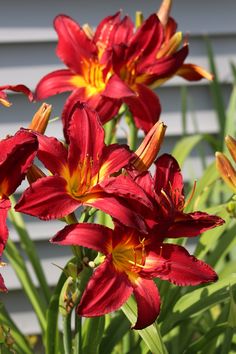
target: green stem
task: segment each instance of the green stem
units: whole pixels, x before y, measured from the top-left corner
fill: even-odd
[[[76,314],[75,315],[75,330],[74,345],[74,349],[73,353],[76,354],[82,354],[82,321],[81,317]]]
[[[115,139],[116,128],[115,130],[117,122],[115,118],[111,120],[104,125],[105,135],[105,141],[106,145],[110,145],[110,144],[115,142],[116,138]]]
[[[128,143],[131,150],[135,151],[137,147],[138,135],[138,129],[135,124],[134,120],[130,112],[127,112],[126,115],[126,121],[129,127],[129,132]]]
[[[90,354],[97,354],[100,343],[102,339],[102,335],[104,330],[105,321],[105,317],[103,316],[101,317],[87,318],[85,321],[83,331],[83,353]]]
[[[108,145],[109,145],[116,142],[116,132],[117,124],[121,118],[125,113],[127,109],[125,105],[124,107],[123,104],[120,109],[118,114],[111,120],[107,122],[104,126],[105,134],[105,144]]]
[[[22,217],[21,214],[14,211],[13,206],[15,205],[15,201],[13,197],[11,197],[12,208],[9,212],[9,218],[12,224],[19,235],[22,249],[25,251],[31,263],[43,294],[47,304],[49,304],[51,293],[50,289],[47,282],[44,272],[42,268],[41,263],[36,250],[34,242],[31,239],[27,231],[26,226]]]
[[[58,281],[50,302],[47,312],[47,321],[46,340],[45,342],[46,354],[58,354],[62,352],[58,350],[62,347],[62,339],[59,332],[58,327],[59,302],[60,294],[64,284],[66,280],[66,276],[64,272],[62,272]],[[72,261],[74,260],[74,258],[70,260],[67,264]]]
[[[15,342],[15,346],[17,347],[18,352],[24,353],[27,354],[33,354],[33,352],[29,344],[24,335],[15,324],[9,315],[6,309],[2,303],[0,305],[0,321],[1,325],[3,325],[9,328],[10,328],[11,334]]]
[[[71,312],[64,316],[63,319],[63,334],[64,332],[63,338],[63,342],[64,346],[65,354],[71,354],[72,350],[72,339],[71,322]]]
[[[25,265],[24,260],[17,249],[12,240],[8,239],[8,241],[4,252],[9,261],[14,269],[21,284],[33,307],[39,321],[43,334],[44,335],[46,328],[46,311],[45,304],[41,300],[41,298],[33,282]]]
[[[138,334],[140,335],[152,353],[159,354],[167,354],[167,351],[161,336],[158,324],[156,323],[155,323],[142,330],[137,330]],[[124,313],[128,319],[131,323],[135,323],[137,318],[137,306],[133,297],[130,297],[126,303],[121,308]]]

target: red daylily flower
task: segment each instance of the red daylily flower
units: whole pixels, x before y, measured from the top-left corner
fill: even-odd
[[[147,205],[151,205],[142,189],[128,176],[120,175],[116,177],[109,177],[128,164],[133,155],[126,145],[121,145],[115,144],[107,146],[104,143],[104,131],[96,112],[83,105],[76,105],[73,113],[68,131],[69,141],[68,149],[60,142],[57,139],[48,137],[38,134],[39,148],[38,157],[53,175],[41,178],[34,182],[24,193],[22,197],[16,206],[16,210],[28,214],[44,219],[60,218],[69,214],[82,205],[92,206],[101,210],[120,220],[123,224],[135,227],[139,227],[143,230],[145,226],[140,217],[126,206],[126,202],[124,198],[130,198]]]
[[[164,238],[168,237],[172,238],[181,237],[194,237],[210,229],[223,224],[224,220],[215,215],[211,215],[205,212],[198,211],[187,213],[184,211],[185,205],[184,187],[182,174],[179,166],[176,160],[171,155],[165,154],[156,159],[156,170],[153,178],[148,171],[133,178],[140,185],[149,197],[153,206],[153,212],[151,213],[143,207],[138,212],[142,214],[150,231],[155,231]],[[134,204],[133,208],[137,208]]]
[[[114,43],[118,43],[126,38],[129,33],[122,30],[125,24],[120,19],[120,13],[113,15],[106,18],[99,24],[95,33],[91,36],[77,23],[69,17],[64,15],[57,16],[54,21],[54,26],[59,38],[57,50],[57,54],[68,68],[55,71],[50,73],[41,79],[36,88],[36,97],[38,100],[67,91],[71,91],[72,93],[67,100],[63,112],[62,117],[64,125],[68,124],[67,119],[71,114],[74,105],[78,102],[86,102],[89,106],[97,111],[103,123],[112,118],[117,113],[120,106],[122,97],[134,95],[132,91],[128,89],[118,77],[114,80],[110,81],[113,72],[111,64],[110,46]],[[119,98],[115,100],[105,95],[105,91],[115,91]]]
[[[4,280],[1,274],[0,275],[0,291],[3,292],[7,292],[8,291],[5,285]]]
[[[33,99],[33,94],[27,86],[20,84],[18,85],[8,85],[0,86],[0,103],[5,106],[8,107],[11,105],[7,97],[6,90],[10,90],[11,91],[24,93],[29,99],[31,102]]]
[[[87,285],[77,309],[78,315],[89,317],[100,316],[118,309],[126,302],[132,293],[133,293],[137,302],[138,312],[137,323],[132,327],[135,329],[142,329],[152,324],[156,319],[160,310],[160,298],[158,290],[152,279],[157,277],[174,283],[178,285],[196,285],[217,280],[217,276],[213,269],[203,262],[190,255],[183,247],[172,244],[157,243],[156,238],[141,234],[134,230],[120,227],[116,225],[114,230],[108,228],[100,225],[82,223],[67,226],[52,238],[51,242],[62,245],[78,245],[93,249],[106,255],[103,262],[95,270]]]
[[[129,89],[136,93],[136,95],[124,97],[123,100],[128,106],[134,117],[137,127],[142,129],[147,133],[159,118],[161,110],[159,99],[150,88],[154,88],[158,86],[175,75],[180,75],[186,79],[191,80],[198,80],[203,77],[212,78],[211,75],[199,67],[191,64],[183,64],[188,54],[188,46],[186,42],[181,49],[179,49],[182,40],[182,36],[181,32],[175,33],[176,28],[174,20],[170,18],[166,25],[163,25],[156,14],[151,14],[138,29],[134,34],[125,44],[113,46],[113,70],[126,84]],[[115,99],[112,90],[106,94]]]
[[[13,136],[0,141],[0,220],[1,218],[0,227],[0,254],[1,254],[5,246],[8,235],[8,232],[6,223],[7,213],[11,205],[8,198],[16,189],[21,183],[24,178],[26,173],[30,167],[36,154],[38,146],[37,139],[34,135],[27,131],[20,130]]]
[[[10,209],[11,205],[10,201],[8,197],[13,194],[17,187],[20,185],[32,163],[38,147],[37,138],[32,134],[26,131],[20,130],[13,136],[0,141],[0,258],[7,242],[8,234],[8,230],[6,222],[8,210]],[[2,277],[0,275],[0,288],[3,292],[6,290]]]

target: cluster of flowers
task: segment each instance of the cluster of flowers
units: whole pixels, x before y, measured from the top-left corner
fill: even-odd
[[[114,229],[96,223],[78,222],[66,226],[51,239],[52,243],[90,248],[104,255],[100,260],[87,284],[76,311],[81,316],[100,316],[120,308],[133,293],[137,302],[138,311],[137,320],[133,328],[141,329],[153,323],[160,312],[160,296],[153,278],[164,279],[178,285],[196,285],[217,280],[217,276],[212,268],[188,253],[184,247],[166,242],[166,238],[193,237],[224,222],[221,218],[199,211],[188,213],[184,211],[186,204],[183,187],[183,180],[178,163],[171,155],[165,154],[156,159],[166,128],[159,120],[161,107],[157,96],[152,90],[176,74],[190,80],[197,80],[203,77],[211,79],[211,75],[196,65],[183,63],[189,51],[187,42],[181,48],[182,32],[176,32],[177,23],[169,16],[170,2],[164,0],[158,14],[153,14],[136,29],[128,15],[121,19],[119,13],[104,19],[94,32],[87,26],[81,27],[73,20],[64,14],[56,17],[54,24],[59,37],[57,54],[69,68],[49,73],[38,84],[34,98],[38,100],[66,91],[72,91],[64,106],[62,114],[65,142],[44,135],[50,108],[46,105],[38,112],[29,129],[21,129],[15,135],[0,142],[0,196],[0,255],[2,255],[8,236],[6,220],[10,204],[9,196],[14,192],[27,173],[30,185],[24,192],[14,210],[46,220],[66,218],[81,206],[85,210],[98,209],[110,215],[114,224]],[[105,145],[103,124],[115,117],[123,103],[131,113],[137,128],[141,128],[147,134],[135,153],[126,145],[115,144]],[[0,102],[9,106],[5,89],[24,92],[32,100],[32,93],[23,85],[1,87]],[[49,172],[45,174],[33,163],[36,156]],[[3,292],[7,290],[1,275],[0,287]],[[156,170],[153,175],[148,171],[153,162]],[[89,266],[84,262],[83,267]]]

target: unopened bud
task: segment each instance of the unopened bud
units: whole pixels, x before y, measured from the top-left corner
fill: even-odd
[[[231,155],[235,162],[236,162],[236,140],[232,137],[229,135],[228,134],[225,138],[225,141],[228,149]]]
[[[236,193],[236,172],[228,158],[222,153],[220,152],[216,152],[215,157],[216,155],[216,167],[220,175],[225,182],[234,193]]]
[[[0,98],[0,104],[1,104],[6,107],[10,107],[12,105],[8,100],[1,97]]]
[[[171,9],[172,4],[172,0],[163,0],[161,5],[158,11],[157,10],[157,15],[159,19],[163,26],[166,26],[167,22],[168,22],[169,16]]]
[[[40,178],[47,176],[44,173],[40,168],[33,164],[29,169],[27,173],[27,179],[30,185],[31,184],[33,183]]]
[[[46,103],[43,103],[33,117],[31,122],[28,128],[33,130],[42,134],[44,134],[45,131],[47,127],[50,116],[52,110],[52,106]]]
[[[137,29],[142,25],[144,17],[143,18],[143,13],[140,11],[136,11],[135,22],[136,29]]]
[[[89,24],[85,23],[87,24],[85,24],[82,26],[83,30],[89,39],[93,39],[94,33],[93,29],[91,28]]]
[[[164,137],[167,126],[162,122],[157,122],[150,130],[138,148],[135,153],[137,157],[133,162],[133,166],[140,172],[142,172],[148,170],[149,168],[155,160],[157,155],[160,150]]]
[[[65,282],[62,288],[59,299],[59,310],[62,316],[67,316],[72,310],[75,306],[77,302],[79,295],[79,291],[77,286],[76,283],[70,275]]]

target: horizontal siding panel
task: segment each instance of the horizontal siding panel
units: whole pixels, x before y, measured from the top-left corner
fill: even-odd
[[[72,252],[70,247],[64,247],[52,244],[46,241],[42,241],[35,243],[38,253],[41,258],[41,263],[46,275],[47,281],[50,286],[52,286],[56,284],[62,271],[56,266],[62,267],[63,268],[67,262],[72,256]],[[1,268],[1,273],[5,280],[6,285],[9,290],[13,290],[22,288],[19,281],[12,268],[10,264],[7,264],[5,267]],[[36,286],[38,286],[38,284],[28,260],[25,263],[29,271],[33,281]],[[3,261],[7,262],[6,258],[3,256]],[[34,226],[37,227],[37,222]],[[54,234],[50,235],[51,238]],[[62,225],[60,229],[63,227]]]
[[[124,14],[128,13],[133,19],[136,10],[141,10],[146,17],[157,9],[161,1],[153,0],[146,1],[109,0],[99,1],[76,0],[41,2],[34,2],[30,0],[9,0],[1,4],[0,23],[0,85],[23,83],[29,86],[33,90],[41,77],[49,72],[64,67],[55,53],[57,42],[57,36],[52,26],[54,17],[61,12],[71,16],[81,24],[88,23],[94,28],[104,16],[115,13],[119,9],[123,9]],[[230,61],[236,62],[236,31],[235,24],[236,2],[231,0],[219,1],[197,1],[180,0],[174,1],[172,14],[178,22],[180,30],[189,34],[190,54],[187,61],[200,65],[207,69],[208,63],[206,45],[203,36],[208,35],[212,45],[221,82],[226,106],[230,97],[232,76],[230,66]],[[219,129],[216,115],[214,111],[209,84],[206,80],[196,83],[189,83],[178,77],[169,81],[161,88],[156,91],[160,97],[163,112],[160,119],[167,125],[167,135],[160,153],[170,152],[181,137],[182,132],[181,105],[181,86],[185,85],[188,91],[187,108],[187,134],[196,132],[216,134]],[[62,247],[50,244],[48,240],[65,225],[61,221],[50,221],[44,222],[29,216],[24,216],[30,234],[40,255],[49,285],[53,287],[56,283],[61,271],[54,264],[63,267],[71,256],[71,247]],[[22,291],[18,280],[10,264],[0,270],[10,291],[8,294],[0,294],[1,299],[9,310],[13,318],[22,331],[29,334],[38,333],[40,329],[30,304]],[[18,94],[9,94],[13,104],[10,109],[0,106],[1,126],[1,139],[8,134],[14,134],[20,126],[27,127],[33,115],[41,103],[29,103],[25,96]],[[199,156],[198,146],[184,164],[183,173],[185,181],[197,179],[203,174],[202,162]],[[45,100],[53,105],[52,117],[60,115],[67,93]],[[47,136],[55,135],[59,138],[63,137],[61,120],[48,125]],[[205,158],[207,163],[213,162],[214,158],[212,151],[206,143],[201,143],[201,152],[205,150]],[[117,134],[123,142],[127,134],[127,128],[123,120]],[[19,246],[19,239],[13,228],[9,225],[10,237]],[[27,185],[24,181],[17,191],[17,198]],[[194,240],[190,240],[189,249],[192,253]],[[28,261],[25,261],[29,271],[33,273]],[[223,12],[228,21],[222,21]],[[139,138],[143,137],[143,133],[139,131]],[[32,280],[38,285],[35,278]]]
[[[48,41],[47,42],[31,43],[24,42],[22,43],[0,43],[0,84],[2,85],[7,83],[12,84],[19,83],[23,83],[30,87],[33,90],[40,79],[49,72],[66,67],[57,57],[55,52],[57,41],[52,42]],[[233,36],[227,36],[209,37],[212,45],[216,63],[219,73],[219,77],[221,81],[232,81],[232,75],[230,65],[231,61],[236,62],[236,34]],[[190,48],[190,52],[186,62],[196,64],[208,69],[208,62],[206,44],[203,37],[190,38],[189,37]],[[186,82],[186,85],[193,85],[180,78],[176,78],[168,81],[165,85],[172,85],[177,86]]]
[[[188,99],[187,104],[188,109],[187,116],[187,133],[200,132],[215,133],[219,130],[216,116],[212,106],[212,100],[209,85],[188,85],[187,94]],[[8,134],[13,134],[21,127],[27,127],[31,119],[35,112],[39,107],[41,103],[30,103],[25,96],[18,94],[9,96],[13,103],[11,107],[7,109],[4,107],[0,106],[0,116],[2,117],[1,128],[1,138],[3,138]],[[181,94],[180,87],[167,86],[163,86],[156,91],[160,97],[162,108],[161,120],[165,122],[168,127],[167,132],[167,136],[174,136],[182,134],[181,110]],[[67,95],[58,95],[58,96],[45,100],[53,106],[52,118],[60,116]],[[63,139],[62,126],[60,119],[49,124],[46,133],[49,136],[53,135]],[[231,85],[226,84],[222,86],[225,99],[227,105],[231,89]],[[122,121],[118,134],[120,138],[127,136],[127,127],[124,121]],[[140,136],[144,135],[140,131]]]
[[[78,1],[71,0],[63,1],[51,0],[50,3],[46,2],[37,2],[29,0],[9,0],[1,4],[0,25],[5,31],[8,27],[25,29],[30,28],[51,28],[53,19],[57,14],[62,13],[68,14],[80,22],[81,24],[86,23],[96,26],[103,17],[110,15],[122,8],[124,14],[128,13],[133,18],[136,10],[143,11],[145,17],[151,13],[156,11],[162,1],[150,0],[148,2],[141,0],[132,1],[122,0],[104,0],[101,2],[97,1],[77,0]],[[179,23],[179,28],[185,32],[198,34],[213,33],[235,33],[235,24],[236,2],[231,0],[227,0],[223,1],[217,0],[213,2],[209,0],[205,1],[201,0],[197,1],[179,0],[173,2],[172,14]],[[222,14],[225,14],[226,21],[222,21]]]

